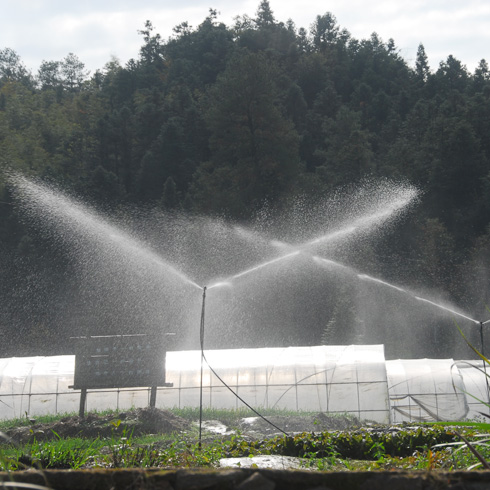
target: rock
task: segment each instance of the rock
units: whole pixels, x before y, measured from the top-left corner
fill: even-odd
[[[303,467],[302,460],[301,458],[277,455],[260,455],[258,456],[250,457],[224,458],[220,459],[220,467],[224,468],[228,467],[233,468],[259,468],[282,469],[299,469]]]
[[[252,475],[237,486],[235,490],[274,490],[276,486],[275,482],[272,481],[257,472],[252,474]]]

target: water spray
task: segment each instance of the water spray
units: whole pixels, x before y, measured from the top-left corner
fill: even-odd
[[[364,274],[359,274],[355,272],[355,270],[348,266],[316,256],[312,258],[318,263],[347,269],[356,275],[358,279],[371,281],[386,287],[391,288],[406,294],[419,301],[421,301],[460,317],[476,324],[480,325],[480,338],[481,346],[480,353],[483,360],[483,369],[485,376],[487,391],[487,398],[490,406],[490,384],[487,372],[487,363],[485,359],[484,345],[483,326],[486,324],[490,323],[490,319],[483,322],[482,321],[478,321],[470,317],[452,309],[416,295],[405,289],[399,287],[377,278]]]
[[[276,240],[268,240],[264,238],[259,234],[248,230],[240,226],[235,226],[234,229],[238,234],[246,238],[257,240],[264,242],[285,253],[277,257],[235,275],[228,279],[228,282],[254,272],[273,264],[304,252],[308,254],[308,250],[321,243],[330,243],[360,231],[370,225],[379,221],[384,221],[402,209],[417,197],[417,191],[414,189],[406,189],[405,194],[400,197],[393,203],[389,204],[380,211],[378,203],[378,209],[355,219],[353,224],[341,228],[311,240],[298,245],[292,245],[282,241]]]
[[[17,173],[12,173],[9,177],[16,187],[18,193],[29,205],[30,212],[41,207],[50,218],[56,218],[65,224],[70,226],[74,231],[71,235],[77,234],[87,236],[88,232],[104,239],[106,244],[109,241],[123,251],[140,258],[148,263],[153,263],[160,267],[179,280],[188,285],[200,290],[202,287],[192,280],[185,274],[169,263],[144,243],[118,228],[91,208],[50,187],[31,180]]]
[[[447,307],[416,295],[404,289],[364,274],[359,274],[350,267],[312,254],[322,246],[344,240],[350,236],[367,231],[373,226],[378,226],[395,215],[415,198],[416,194],[415,190],[409,190],[392,204],[387,206],[386,198],[362,213],[358,213],[347,223],[333,231],[301,244],[292,245],[281,241],[268,239],[255,232],[251,232],[240,227],[234,228],[237,233],[248,239],[258,240],[276,249],[276,257],[234,275],[223,281],[207,286],[202,287],[150,249],[143,243],[118,229],[86,207],[73,201],[65,196],[58,197],[51,188],[34,183],[14,173],[11,178],[31,205],[46,207],[52,216],[68,218],[72,226],[82,226],[93,228],[93,232],[106,237],[114,244],[163,269],[183,283],[197,289],[202,290],[202,304],[200,324],[201,363],[200,380],[199,450],[201,448],[203,400],[203,386],[204,362],[208,365],[211,372],[241,401],[259,416],[264,418],[235,393],[218,375],[209,364],[204,352],[205,308],[207,290],[225,286],[233,287],[233,280],[240,278],[301,254],[312,257],[316,262],[341,267],[353,272],[361,280],[369,280],[407,294],[416,300],[424,302],[474,323],[480,325],[481,353],[484,358],[483,325],[490,323],[490,319],[485,322],[481,322]],[[490,402],[490,386],[487,378],[487,388]],[[0,204],[12,205],[12,203],[0,202]],[[71,209],[70,213],[65,212],[67,208]],[[284,433],[281,429],[271,424],[277,429]],[[486,363],[484,365],[486,374]]]
[[[407,290],[377,278],[364,274],[357,273],[354,269],[346,265],[316,256],[312,257],[317,263],[347,269],[359,279],[374,282],[381,285],[398,291],[408,295],[416,300],[430,304],[430,305],[462,318],[481,326],[487,323],[490,323],[490,319],[484,322],[479,321],[455,310],[419,296]]]
[[[458,312],[452,309],[436,303],[427,299],[417,296],[407,292],[409,294],[419,301],[425,302],[431,305],[455,315],[472,322],[479,325],[481,322],[461,313]]]
[[[268,261],[251,268],[240,273],[236,274],[229,279],[231,280],[236,279],[241,277],[259,270],[273,264],[291,257],[298,255],[301,252],[298,250],[287,254],[274,259]]]
[[[215,283],[208,287],[209,290],[214,289],[220,287],[232,287],[233,285],[228,281],[221,281],[216,283]]]

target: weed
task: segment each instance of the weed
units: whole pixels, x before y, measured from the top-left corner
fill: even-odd
[[[371,446],[369,450],[370,454],[374,457],[374,459],[381,463],[385,461],[384,460],[386,455],[386,451],[383,443],[381,442],[374,442],[372,446]]]
[[[258,441],[251,441],[238,432],[228,437],[207,442],[199,449],[195,427],[177,435],[151,435],[135,437],[114,413],[111,438],[91,440],[75,438],[65,439],[56,433],[50,442],[33,442],[20,447],[7,443],[3,444],[0,459],[0,469],[10,471],[31,467],[44,468],[84,468],[97,466],[121,468],[138,467],[179,467],[218,466],[220,458],[265,455],[272,454],[302,458],[302,466],[318,470],[373,470],[397,468],[426,470],[438,468],[455,469],[473,466],[477,461],[474,456],[461,442],[453,426],[427,425],[418,427],[408,426],[398,426],[396,431],[364,428],[348,431],[321,432],[297,434],[293,436],[279,436]],[[487,438],[477,438],[479,427],[461,426],[456,429],[465,437],[473,441],[485,457],[490,456]],[[220,414],[209,411],[208,416],[213,417]]]

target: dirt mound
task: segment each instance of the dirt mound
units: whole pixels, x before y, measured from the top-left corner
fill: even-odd
[[[35,424],[29,426],[17,427],[4,432],[16,443],[26,443],[35,440],[44,441],[59,437],[72,437],[91,438],[100,437],[105,438],[146,434],[166,434],[185,430],[190,426],[189,422],[167,411],[154,408],[138,408],[138,409],[110,415],[89,414],[83,418],[76,416],[67,417],[51,423]]]

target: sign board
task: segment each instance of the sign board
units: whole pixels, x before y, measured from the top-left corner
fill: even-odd
[[[75,364],[74,389],[122,388],[127,387],[148,387],[165,386],[165,362],[166,344],[164,335],[156,336],[143,334],[139,335],[120,335],[83,337],[75,338]]]

